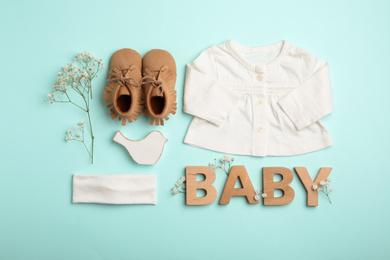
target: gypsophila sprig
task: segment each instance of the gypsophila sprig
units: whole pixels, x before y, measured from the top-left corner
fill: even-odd
[[[257,190],[255,191],[256,193],[254,197],[254,200],[259,201],[260,199],[260,190]]]
[[[171,190],[173,195],[175,195],[181,193],[186,193],[185,190],[186,186],[185,185],[186,179],[183,175],[177,182],[173,188]]]
[[[218,160],[214,159],[214,163],[209,162],[209,167],[213,168],[215,170],[219,169],[226,173],[226,175],[229,175],[232,165],[235,160],[235,158],[228,156],[230,155],[225,155],[225,156],[221,158],[218,162],[216,161]]]
[[[73,127],[75,129],[73,130],[69,129],[68,131],[67,129],[67,134],[65,138],[66,142],[75,141],[77,141],[83,144],[86,150],[91,157],[92,157],[91,153],[85,143],[84,136],[85,126],[85,122],[83,121],[81,121]]]
[[[328,199],[331,204],[332,202],[329,196],[332,191],[333,193],[333,189],[331,188],[329,188],[331,179],[329,178],[328,178],[324,181],[320,181],[319,186],[315,185],[312,186],[312,190],[315,191],[322,192]]]
[[[260,199],[260,193],[261,195],[261,196],[263,199],[267,197],[267,194],[262,191],[258,190],[254,191],[256,192],[256,196],[255,194],[254,199],[257,201],[261,200]]]
[[[56,103],[69,103],[73,105],[87,113],[91,142],[91,150],[88,149],[84,141],[84,132],[85,124],[83,124],[83,132],[78,134],[82,135],[82,141],[91,159],[91,163],[93,164],[94,150],[94,137],[90,112],[90,101],[92,98],[92,80],[98,76],[98,72],[105,68],[101,59],[95,58],[95,56],[86,52],[75,55],[74,63],[64,65],[58,73],[58,77],[51,93],[47,94],[47,99],[45,100],[51,104]],[[77,140],[72,137],[67,136],[65,141]],[[73,98],[77,96],[81,97],[80,102],[78,102]],[[75,129],[77,132],[76,125],[78,129],[81,126],[76,124]]]

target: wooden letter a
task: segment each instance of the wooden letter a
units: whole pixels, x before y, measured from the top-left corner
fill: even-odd
[[[246,196],[247,200],[250,204],[255,204],[260,202],[253,199],[256,193],[246,170],[245,166],[233,166],[230,172],[223,191],[219,204],[223,205],[225,204],[229,204],[230,200],[232,196]],[[237,178],[239,178],[242,186],[242,188],[234,188]]]

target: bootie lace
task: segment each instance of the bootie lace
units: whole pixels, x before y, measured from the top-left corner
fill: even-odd
[[[147,84],[151,84],[157,91],[157,95],[159,96],[163,96],[163,89],[162,87],[163,81],[159,79],[160,73],[164,71],[164,69],[157,69],[153,70],[151,69],[147,69],[154,74],[155,72],[159,72],[157,73],[157,77],[152,77],[154,76],[147,75],[142,78],[140,82],[141,85]]]

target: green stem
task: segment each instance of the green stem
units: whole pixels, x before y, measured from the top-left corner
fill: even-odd
[[[90,88],[89,86],[90,93],[90,97],[92,100],[92,84]],[[93,80],[91,80],[89,84],[91,84],[91,81]],[[88,86],[87,85],[87,87],[88,87]]]
[[[91,164],[93,164],[94,148],[94,137],[93,132],[91,119],[89,111],[89,107],[87,111],[90,128],[90,132],[92,141],[92,146],[91,153],[92,151],[91,160]]]
[[[82,142],[88,153],[91,158],[92,158],[92,156],[87,147],[88,146],[86,146],[84,141],[82,141]],[[92,161],[92,163],[93,163],[93,162]]]
[[[65,92],[66,95],[69,101],[67,101],[73,104],[84,111],[87,112],[84,108],[71,101],[71,100],[67,93]]]
[[[329,192],[324,192],[326,191],[322,190],[321,191],[326,197],[327,195],[327,197],[329,201],[331,205],[332,203],[332,202],[329,196]]]

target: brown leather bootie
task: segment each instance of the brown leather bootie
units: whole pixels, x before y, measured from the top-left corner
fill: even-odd
[[[126,125],[126,120],[130,122],[137,120],[139,115],[142,111],[143,105],[144,103],[142,89],[139,83],[142,77],[141,71],[142,65],[142,58],[139,53],[131,49],[122,49],[115,52],[111,57],[109,73],[108,85],[103,92],[103,97],[106,103],[108,103],[106,107],[111,111],[110,114],[113,120],[118,117],[119,121],[122,121],[122,125]]]
[[[143,77],[141,81],[144,93],[145,107],[146,111],[141,114],[146,115],[151,118],[150,125],[164,125],[164,119],[168,121],[168,114],[175,114],[177,106],[175,85],[176,79],[176,65],[173,56],[168,52],[164,50],[155,49],[148,52],[143,59]]]

